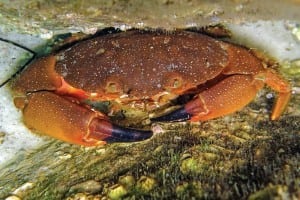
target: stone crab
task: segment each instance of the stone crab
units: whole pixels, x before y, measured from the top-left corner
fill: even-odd
[[[207,35],[183,30],[178,30],[173,32],[130,30],[130,31],[107,34],[92,38],[78,43],[68,48],[38,59],[28,66],[12,83],[15,105],[23,111],[24,121],[27,127],[36,131],[70,143],[88,146],[98,145],[116,141],[120,142],[137,141],[148,139],[153,135],[152,131],[123,127],[112,122],[108,116],[93,106],[95,102],[114,102],[110,113],[114,113],[125,106],[134,109],[141,109],[150,113],[157,109],[166,107],[170,102],[185,96],[189,97],[185,103],[161,116],[154,117],[151,121],[178,121],[182,120],[203,121],[226,115],[241,109],[255,98],[257,92],[266,85],[277,92],[278,96],[271,115],[272,120],[278,119],[289,101],[291,94],[290,84],[272,69],[266,67],[265,63],[247,48],[213,38]]]

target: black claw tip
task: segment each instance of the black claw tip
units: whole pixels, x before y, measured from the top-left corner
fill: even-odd
[[[149,138],[153,135],[152,131],[146,130],[140,130],[127,128],[116,126],[118,125],[113,125],[113,130],[111,135],[109,138],[105,139],[108,142],[132,142],[145,140]]]
[[[151,121],[156,122],[164,122],[181,121],[185,121],[190,119],[191,118],[191,114],[187,113],[185,109],[184,108],[183,106],[182,108],[180,108],[166,115],[161,116],[156,118],[152,118]]]

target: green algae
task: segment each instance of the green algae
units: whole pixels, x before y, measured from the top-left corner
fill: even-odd
[[[40,196],[42,192],[45,199],[58,199],[65,198],[72,199],[83,193],[91,197],[102,197],[107,196],[113,198],[121,197],[158,199],[163,198],[179,198],[187,199],[193,196],[200,198],[244,198],[274,183],[293,188],[299,186],[299,159],[300,141],[299,132],[300,128],[299,117],[287,116],[276,122],[272,122],[267,119],[257,122],[246,114],[246,110],[239,115],[231,116],[231,123],[238,123],[242,118],[252,124],[250,138],[241,143],[233,142],[226,134],[238,137],[235,133],[226,133],[226,125],[222,119],[215,120],[199,125],[192,124],[188,125],[163,125],[166,132],[156,136],[150,140],[139,143],[108,145],[104,147],[84,148],[55,141],[48,144],[37,151],[23,156],[22,160],[12,164],[1,171],[0,185],[6,185],[0,189],[0,197],[4,198],[17,188],[26,183],[33,183],[33,187],[22,195],[23,199],[34,199]],[[83,185],[96,181],[97,190],[93,191]],[[190,158],[194,159],[196,164],[182,166],[184,161]],[[296,190],[287,190],[289,196],[297,195]],[[199,126],[206,130],[199,134]],[[81,185],[80,190],[73,189]]]

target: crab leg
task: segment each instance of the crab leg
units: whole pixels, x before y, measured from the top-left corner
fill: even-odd
[[[271,115],[271,120],[275,120],[278,119],[281,114],[285,109],[290,99],[291,95],[291,88],[288,82],[283,79],[276,73],[269,69],[265,74],[265,78],[264,80],[267,85],[274,90],[278,92],[278,96]]]
[[[208,89],[202,92],[183,107],[168,114],[154,119],[154,121],[176,121],[189,119],[192,121],[202,121],[226,115],[241,109],[251,101],[256,95],[258,90],[259,90],[266,84],[279,93],[278,97],[272,112],[271,119],[274,120],[280,116],[289,100],[290,96],[290,85],[270,70],[268,70],[264,73],[255,76],[251,75],[231,75]]]
[[[152,136],[152,131],[137,130],[124,128],[112,124],[108,120],[106,116],[99,112],[95,112],[74,103],[72,103],[68,100],[53,93],[49,92],[37,92],[29,95],[28,97],[28,101],[23,110],[25,124],[30,128],[35,129],[41,132],[58,139],[75,144],[78,144],[88,146],[98,145],[113,141],[123,142],[144,140]]]

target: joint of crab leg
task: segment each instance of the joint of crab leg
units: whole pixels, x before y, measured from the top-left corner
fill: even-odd
[[[199,121],[198,117],[202,115],[206,115],[208,112],[208,110],[204,101],[201,96],[202,95],[198,95],[197,97],[190,101],[184,106],[167,114],[156,118],[152,118],[151,121],[158,121],[156,122],[162,121],[160,122],[167,121],[184,121],[188,120],[195,121]]]
[[[89,97],[89,94],[83,90],[81,89],[76,88],[67,83],[64,79],[64,78],[61,77],[61,85],[56,89],[56,93],[64,95],[72,96],[80,99],[85,99]]]
[[[191,117],[190,121],[194,121],[192,122],[199,121],[201,117],[207,115],[209,113],[209,109],[208,109],[206,104],[202,96],[202,95],[199,94],[197,97],[186,104],[185,107],[186,112],[188,112],[191,116]]]
[[[122,127],[115,125],[112,124],[106,120],[98,118],[94,118],[91,122],[89,126],[89,133],[87,137],[91,139],[94,139],[109,142],[133,142],[138,141],[145,140],[149,138],[153,135],[152,131],[144,130],[131,129]]]

